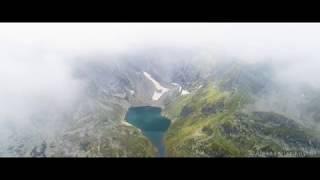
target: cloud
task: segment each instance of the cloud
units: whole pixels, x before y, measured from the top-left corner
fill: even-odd
[[[211,51],[227,57],[232,57],[249,62],[255,62],[266,59],[271,61],[279,68],[279,77],[285,81],[292,81],[307,82],[315,85],[319,84],[320,55],[319,51],[320,43],[320,24],[309,23],[199,23],[0,23],[0,82],[1,86],[0,93],[0,121],[6,119],[26,119],[35,111],[42,109],[44,103],[62,107],[75,99],[81,88],[81,83],[74,79],[72,75],[72,64],[70,60],[77,56],[85,56],[97,53],[120,53],[146,49],[152,47],[165,47],[199,49],[207,51],[209,55]]]
[[[1,43],[0,64],[0,82],[1,86],[0,91],[0,122],[7,121],[13,121],[19,123],[25,123],[29,121],[31,116],[44,110],[52,108],[63,109],[68,107],[68,104],[72,104],[81,90],[81,83],[72,77],[71,69],[65,61],[62,56],[44,48],[40,47],[34,47],[18,44],[5,45]]]

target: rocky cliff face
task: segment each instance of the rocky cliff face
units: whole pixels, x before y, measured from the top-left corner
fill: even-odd
[[[60,113],[59,117],[52,119],[48,117],[42,116],[38,119],[35,119],[30,128],[22,127],[9,132],[10,137],[4,138],[5,142],[1,148],[2,151],[1,156],[29,156],[38,157],[65,156],[69,157],[80,156],[135,157],[154,156],[157,152],[148,139],[142,135],[141,131],[127,123],[125,119],[125,115],[129,107],[134,106],[154,106],[163,107],[168,98],[173,95],[178,91],[178,87],[173,85],[168,81],[164,81],[159,74],[156,67],[152,68],[152,71],[147,72],[152,65],[147,62],[141,63],[147,65],[139,67],[131,66],[130,62],[122,61],[104,63],[103,61],[89,61],[76,67],[74,71],[75,77],[80,80],[86,85],[84,92],[78,99],[76,104],[67,112]],[[46,126],[50,129],[49,122],[52,128],[59,126],[56,130],[49,134],[45,131],[41,132],[35,131],[35,123],[41,130]],[[42,127],[40,123],[42,121],[46,122]],[[47,112],[42,112],[43,114],[47,114]],[[164,90],[157,86],[161,86]]]

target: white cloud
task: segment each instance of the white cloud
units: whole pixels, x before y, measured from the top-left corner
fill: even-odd
[[[319,82],[320,34],[320,24],[312,23],[223,23],[0,23],[0,82],[1,86],[0,93],[0,120],[5,117],[16,116],[14,112],[19,111],[21,116],[25,116],[39,106],[37,99],[44,99],[62,104],[70,100],[78,89],[78,83],[72,78],[70,66],[68,60],[75,56],[104,52],[108,53],[117,52],[123,52],[131,50],[148,48],[154,46],[185,47],[195,48],[199,47],[217,51],[228,56],[232,56],[249,61],[255,61],[269,57],[283,69],[282,77],[288,80],[296,79],[300,81],[308,81],[315,84]]]

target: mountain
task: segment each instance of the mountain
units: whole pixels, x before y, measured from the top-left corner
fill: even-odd
[[[70,108],[63,111],[49,106],[44,110],[35,114],[30,124],[21,127],[17,127],[10,123],[6,123],[6,132],[2,131],[0,150],[0,156],[67,157],[150,157],[157,156],[157,150],[141,130],[128,123],[125,118],[129,108],[139,106],[155,106],[163,109],[162,114],[172,121],[164,139],[164,144],[167,151],[167,156],[199,157],[286,156],[317,156],[320,150],[319,115],[320,90],[307,86],[289,86],[277,81],[275,68],[268,63],[249,63],[229,60],[217,62],[211,59],[206,63],[199,63],[189,51],[152,51],[148,53],[133,54],[117,57],[91,57],[76,61],[73,70],[74,78],[84,83],[84,90],[75,103]]]
[[[166,111],[168,117],[174,120],[173,124],[170,128],[165,139],[168,156],[184,156],[188,157],[197,156],[204,157],[211,156],[218,157],[267,156],[292,156],[310,154],[314,152],[319,153],[320,144],[319,137],[319,132],[313,131],[282,115],[271,112],[245,112],[241,110],[248,102],[246,96],[240,93],[225,92],[220,90],[212,84],[209,84],[204,87],[194,92],[189,96],[180,98],[168,106]],[[277,154],[281,152],[289,152],[286,154]]]

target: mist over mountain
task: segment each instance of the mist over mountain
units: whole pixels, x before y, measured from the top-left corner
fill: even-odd
[[[161,108],[162,114],[172,121],[163,141],[169,156],[255,156],[254,152],[275,152],[292,151],[306,153],[314,152],[318,153],[320,149],[320,90],[319,73],[320,65],[318,49],[320,44],[320,24],[238,23],[142,23],[71,24],[47,23],[7,24],[0,24],[0,100],[0,156],[54,156],[155,157],[158,150],[141,130],[126,121],[126,113],[130,107],[151,106]]]

